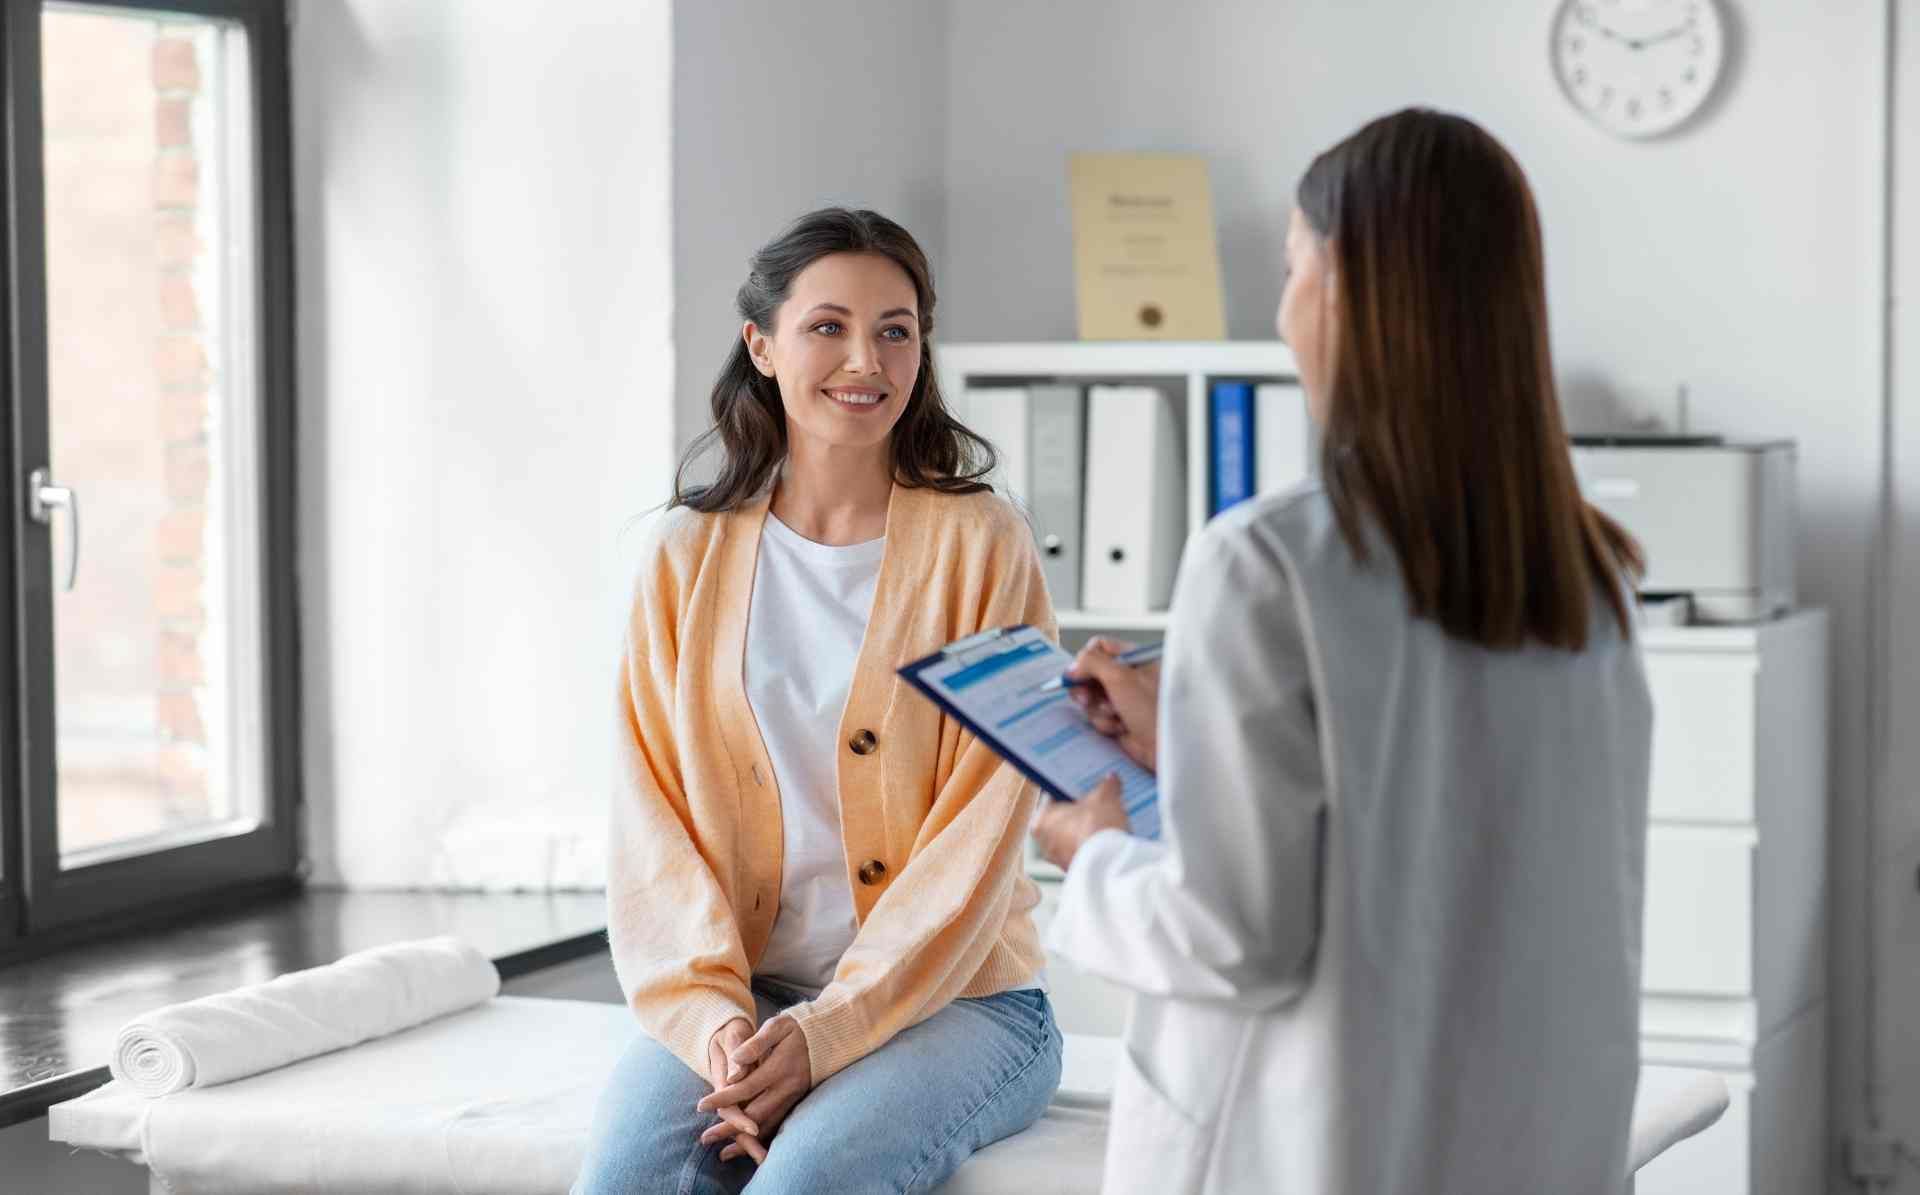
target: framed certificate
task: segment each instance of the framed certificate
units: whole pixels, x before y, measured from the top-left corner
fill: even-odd
[[[1079,336],[1086,340],[1221,340],[1226,335],[1217,245],[1205,159],[1191,155],[1077,153],[1070,156],[1070,190],[1074,236]]]

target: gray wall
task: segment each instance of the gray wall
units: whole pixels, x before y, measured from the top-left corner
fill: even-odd
[[[1880,1057],[1886,1072],[1890,1125],[1912,1143],[1920,1133],[1920,1050],[1915,1010],[1920,1010],[1920,759],[1920,9],[1903,3],[1897,40],[1895,149],[1897,210],[1892,285],[1896,301],[1892,342],[1892,446],[1895,466],[1893,545],[1889,610],[1889,682],[1884,721],[1890,748],[1882,817],[1870,836],[1879,858],[1871,869],[1885,912],[1878,924]],[[1907,1167],[1904,1190],[1920,1189],[1920,1175]]]
[[[710,385],[740,329],[732,303],[752,252],[801,212],[826,204],[871,207],[904,224],[936,260],[944,241],[946,92],[945,3],[829,0],[800,4],[770,4],[741,0],[701,0],[673,5],[674,101],[673,182],[677,441],[683,446],[708,425]]]

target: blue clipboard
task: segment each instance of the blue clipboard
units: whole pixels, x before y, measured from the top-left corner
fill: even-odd
[[[977,739],[1056,799],[1075,800],[1109,774],[1118,774],[1132,832],[1143,837],[1159,837],[1158,786],[1153,774],[1135,764],[1112,740],[1095,729],[1067,690],[1037,693],[1039,685],[1062,674],[1074,657],[1033,627],[1023,624],[986,631],[956,642],[897,670],[901,677],[972,733]]]

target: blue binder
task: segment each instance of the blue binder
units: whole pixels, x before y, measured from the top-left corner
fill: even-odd
[[[1254,409],[1254,386],[1251,382],[1215,381],[1210,389],[1210,408],[1209,515],[1215,515],[1252,496],[1256,491]]]

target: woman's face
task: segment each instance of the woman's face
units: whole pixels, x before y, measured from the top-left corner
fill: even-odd
[[[1328,248],[1297,208],[1291,213],[1286,242],[1287,279],[1275,322],[1279,336],[1292,348],[1306,394],[1310,416],[1317,426],[1325,427],[1328,382],[1336,332],[1333,316],[1334,282]]]
[[[821,445],[848,448],[869,447],[887,442],[915,387],[922,353],[916,290],[910,277],[899,265],[881,254],[837,253],[815,260],[797,275],[769,330],[747,322],[742,332],[757,369],[778,381],[791,441],[801,435]]]

